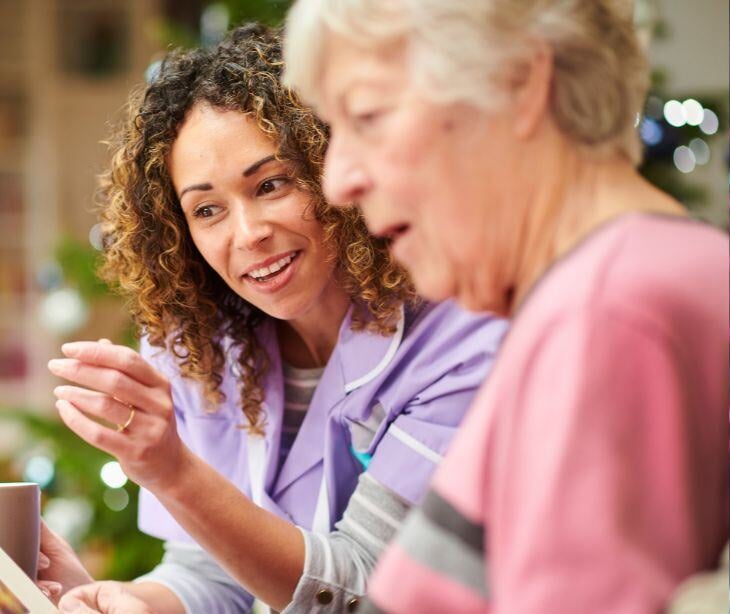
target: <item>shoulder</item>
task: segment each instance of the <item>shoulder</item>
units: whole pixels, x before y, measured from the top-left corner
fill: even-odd
[[[403,340],[403,349],[407,350],[415,346],[421,351],[440,354],[444,352],[451,355],[458,355],[462,352],[496,350],[508,327],[508,321],[494,314],[468,312],[451,299],[440,303],[423,302],[414,308],[407,309],[405,313],[405,328]]]
[[[573,318],[604,320],[621,319],[641,327],[676,328],[677,322],[684,322],[689,326],[709,321],[716,329],[726,320],[727,310],[728,242],[726,235],[708,225],[685,218],[656,215],[627,215],[599,230],[551,267],[538,282],[517,314],[516,321],[523,325],[527,323],[550,327],[555,322]]]
[[[464,391],[471,395],[480,385],[489,372],[508,328],[507,320],[491,314],[479,314],[466,311],[451,300],[437,304],[425,302],[417,318],[406,331],[394,360],[394,368],[398,374],[398,382],[394,385],[404,398],[423,399],[426,390],[430,391],[426,396],[448,395],[458,391]]]

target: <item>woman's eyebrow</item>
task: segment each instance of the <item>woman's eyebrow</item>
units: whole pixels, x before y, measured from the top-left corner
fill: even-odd
[[[178,198],[180,201],[186,193],[190,191],[208,191],[213,189],[212,184],[208,183],[203,183],[199,184],[196,184],[189,186],[182,190]]]
[[[249,166],[246,170],[243,171],[243,177],[249,177],[257,171],[263,166],[277,159],[275,155],[270,155],[265,157]]]
[[[257,161],[252,164],[243,171],[243,176],[248,177],[255,173],[263,166],[277,159],[276,156],[272,154]],[[181,199],[188,191],[209,191],[213,189],[212,183],[201,183],[199,184],[195,184],[187,187],[182,190],[178,198]]]

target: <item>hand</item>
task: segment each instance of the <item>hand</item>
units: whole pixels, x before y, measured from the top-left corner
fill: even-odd
[[[62,594],[78,586],[92,582],[93,579],[78,558],[71,547],[66,541],[51,530],[43,521],[41,527],[41,551],[39,555],[38,574],[38,587],[55,603]]]
[[[143,602],[124,589],[121,583],[110,581],[104,581],[78,587],[64,596],[59,603],[59,612],[73,612],[81,614],[154,614],[152,610]]]
[[[154,491],[158,485],[170,485],[189,452],[177,434],[169,381],[138,354],[128,347],[114,345],[106,341],[66,343],[61,347],[66,359],[54,359],[49,362],[49,369],[54,374],[83,386],[59,386],[54,391],[57,398],[56,406],[61,418],[70,429],[90,444],[116,457],[126,475],[139,484]],[[109,426],[92,420],[89,416],[105,420]]]

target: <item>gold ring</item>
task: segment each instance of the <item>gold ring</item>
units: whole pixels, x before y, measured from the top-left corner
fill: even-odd
[[[133,420],[135,415],[135,409],[132,407],[130,407],[130,413],[128,418],[124,424],[118,424],[115,432],[120,433],[124,431],[129,427]]]

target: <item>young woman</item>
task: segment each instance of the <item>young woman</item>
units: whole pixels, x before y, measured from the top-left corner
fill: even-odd
[[[680,204],[648,183],[635,169],[642,155],[636,125],[648,84],[647,64],[633,28],[631,2],[615,0],[299,0],[289,18],[287,70],[299,93],[315,103],[332,130],[325,171],[325,193],[332,203],[358,201],[372,232],[391,239],[393,253],[412,273],[417,289],[433,301],[453,296],[469,308],[492,310],[514,319],[495,366],[436,475],[422,506],[413,512],[372,577],[371,594],[379,610],[398,613],[489,612],[496,614],[554,613],[646,613],[663,611],[683,578],[714,565],[728,535],[727,492],[727,389],[728,235],[689,218]]]
[[[321,195],[320,180],[328,129],[280,83],[281,59],[277,35],[261,27],[239,28],[215,49],[172,54],[150,86],[132,101],[129,120],[117,143],[102,210],[106,233],[105,274],[129,296],[136,321],[144,332],[141,353],[106,343],[81,342],[64,345],[65,358],[50,362],[52,372],[78,385],[56,388],[60,417],[85,440],[116,456],[128,476],[142,485],[139,528],[167,541],[163,564],[126,589],[153,609],[166,612],[247,612],[254,594],[276,609],[355,611],[370,568],[410,506],[418,502],[480,382],[486,375],[505,326],[504,320],[467,314],[449,303],[435,305],[418,301],[406,274],[390,257],[385,240],[371,238],[357,209],[331,207]],[[66,590],[90,580],[67,549],[47,532],[43,547],[51,562],[40,578],[60,581]],[[213,554],[225,573],[198,546]]]

